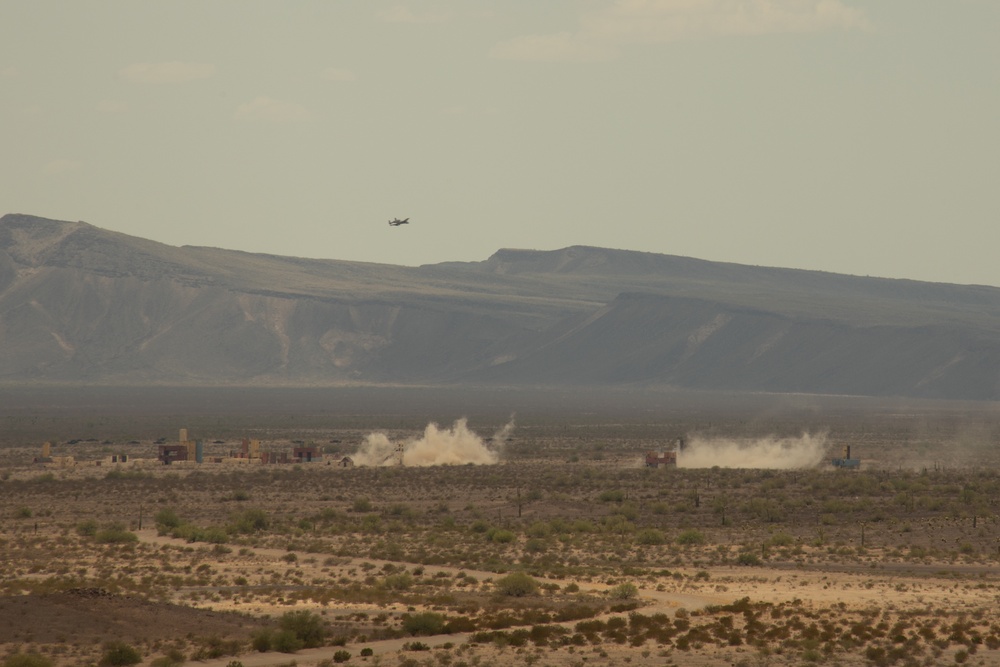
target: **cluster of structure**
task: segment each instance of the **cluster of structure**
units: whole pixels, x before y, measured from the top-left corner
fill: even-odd
[[[651,451],[647,452],[645,456],[645,467],[657,468],[663,466],[671,466],[676,467],[678,454],[684,450],[685,446],[685,439],[683,437],[675,439],[673,450],[659,452]]]
[[[317,446],[295,445],[290,452],[262,450],[260,439],[242,439],[240,451],[232,450],[224,457],[211,457],[206,461],[214,463],[250,463],[273,464],[304,463],[318,462],[322,460],[322,454]],[[200,463],[206,462],[202,440],[193,441],[189,439],[187,429],[180,429],[178,442],[158,445],[157,459],[167,465],[181,461]]]
[[[52,467],[65,468],[75,466],[75,460],[73,456],[52,456],[52,443],[47,441],[42,445],[42,456],[34,458],[33,462],[37,464],[44,464]]]

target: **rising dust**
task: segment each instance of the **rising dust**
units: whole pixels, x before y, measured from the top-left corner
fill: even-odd
[[[433,423],[427,425],[421,438],[404,441],[402,462],[404,466],[421,467],[425,466],[474,464],[481,465],[496,464],[499,460],[499,449],[514,428],[513,419],[493,436],[494,447],[489,447],[485,441],[467,427],[467,419],[463,418],[456,421],[451,428],[442,428]],[[385,433],[376,432],[368,435],[359,450],[352,457],[356,465],[375,466],[399,465],[399,458],[397,452],[398,443],[393,443]]]
[[[803,469],[815,467],[823,460],[826,453],[827,433],[815,434],[803,433],[799,438],[763,438],[746,441],[719,438],[713,439],[692,438],[678,455],[677,466],[681,468],[708,468],[712,467],[758,469]]]

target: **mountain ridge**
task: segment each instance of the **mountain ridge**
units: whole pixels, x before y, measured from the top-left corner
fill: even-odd
[[[79,223],[11,213],[0,218],[0,382],[311,385],[364,384],[670,386],[695,389],[887,395],[994,400],[1000,397],[1000,289],[750,266],[634,251],[577,246],[547,251],[503,248],[480,262],[447,262],[416,267],[283,256],[195,246],[175,247]]]

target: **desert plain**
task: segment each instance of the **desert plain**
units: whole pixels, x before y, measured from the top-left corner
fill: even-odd
[[[998,520],[1000,414],[993,403],[673,392],[665,390],[595,391],[446,390],[425,388],[241,389],[0,387],[0,659],[11,665],[201,664],[213,667],[313,665],[470,666],[501,665],[1000,665],[1000,524]],[[319,462],[279,464],[229,460],[246,437],[275,452],[311,445],[323,453]],[[156,461],[157,443],[176,441],[181,427],[204,443],[206,463]],[[647,468],[644,454],[672,448],[679,437],[687,443],[675,466]],[[837,469],[829,463],[849,445],[861,469]],[[43,441],[67,463],[38,462]]]

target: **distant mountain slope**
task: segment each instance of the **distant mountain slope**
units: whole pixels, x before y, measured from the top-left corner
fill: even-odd
[[[792,315],[816,316],[864,324],[964,324],[1000,331],[1000,289],[994,287],[957,285],[906,280],[851,276],[824,272],[751,266],[642,252],[576,246],[554,251],[500,250],[484,262],[442,264],[500,276],[544,277],[563,283],[570,283],[588,293],[648,292],[726,301],[736,305],[750,305]]]
[[[859,327],[825,320],[793,318],[765,311],[694,299],[624,293],[602,310],[585,319],[542,334],[528,346],[530,351],[511,361],[476,375],[481,379],[514,384],[545,376],[554,384],[591,385],[646,382],[701,389],[722,390],[971,398],[995,396],[1000,388],[1000,335],[977,335],[963,329],[941,325],[914,327],[885,326]]]
[[[15,214],[0,217],[0,382],[271,384],[405,383],[409,384],[614,385],[657,384],[721,390],[834,393],[990,399],[1000,398],[1000,290],[988,287],[935,284],[729,264],[639,252],[578,247],[554,251],[501,250],[483,262],[454,262],[418,267],[273,256],[202,247],[175,247],[104,230],[82,222],[63,222]]]

